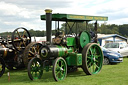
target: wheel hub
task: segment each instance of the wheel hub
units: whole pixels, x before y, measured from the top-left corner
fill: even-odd
[[[63,71],[64,70],[61,66],[60,70]]]
[[[96,60],[94,56],[93,59],[94,62]]]
[[[40,58],[39,54],[36,52],[34,55],[38,58]]]

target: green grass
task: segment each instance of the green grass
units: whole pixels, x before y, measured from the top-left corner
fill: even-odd
[[[52,76],[52,72],[44,72],[43,76],[40,80],[32,81],[28,78],[27,71],[28,70],[18,70],[10,71],[10,81],[9,83],[8,80],[7,73],[9,70],[6,69],[6,71],[4,75],[0,78],[0,85],[127,85],[128,83],[128,58],[124,58],[124,59],[123,63],[120,63],[116,65],[104,65],[100,73],[98,74],[89,76],[84,73],[82,69],[79,69],[79,71],[68,74],[66,78],[62,81],[58,82],[55,82]]]

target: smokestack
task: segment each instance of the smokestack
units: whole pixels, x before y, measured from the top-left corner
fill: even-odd
[[[51,40],[52,32],[51,28],[52,24],[52,10],[51,9],[47,9],[45,10],[46,14],[46,41],[50,43],[51,45]]]

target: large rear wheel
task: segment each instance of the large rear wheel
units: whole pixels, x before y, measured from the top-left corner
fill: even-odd
[[[42,44],[34,42],[30,43],[25,49],[24,52],[23,56],[24,54],[23,59],[24,63],[26,67],[28,66],[28,62],[34,57],[40,58],[39,51],[39,50],[42,45]]]
[[[95,43],[91,43],[87,44],[83,49],[82,54],[82,67],[84,71],[87,75],[98,74],[96,73],[100,72],[101,69],[103,64],[103,53],[100,47],[100,46]]]

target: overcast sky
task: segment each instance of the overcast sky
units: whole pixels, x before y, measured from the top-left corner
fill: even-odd
[[[108,16],[108,19],[107,24],[117,24],[119,25],[124,24],[128,24],[128,4],[127,0],[3,0],[1,1],[0,2],[0,32],[7,32],[5,31],[11,32],[15,29],[19,27],[24,27],[28,29],[41,30],[45,30],[45,22],[41,20],[40,19],[40,15],[45,14],[44,10],[47,8],[51,8],[53,11],[53,13],[60,13],[75,14],[86,15],[103,16]]]

